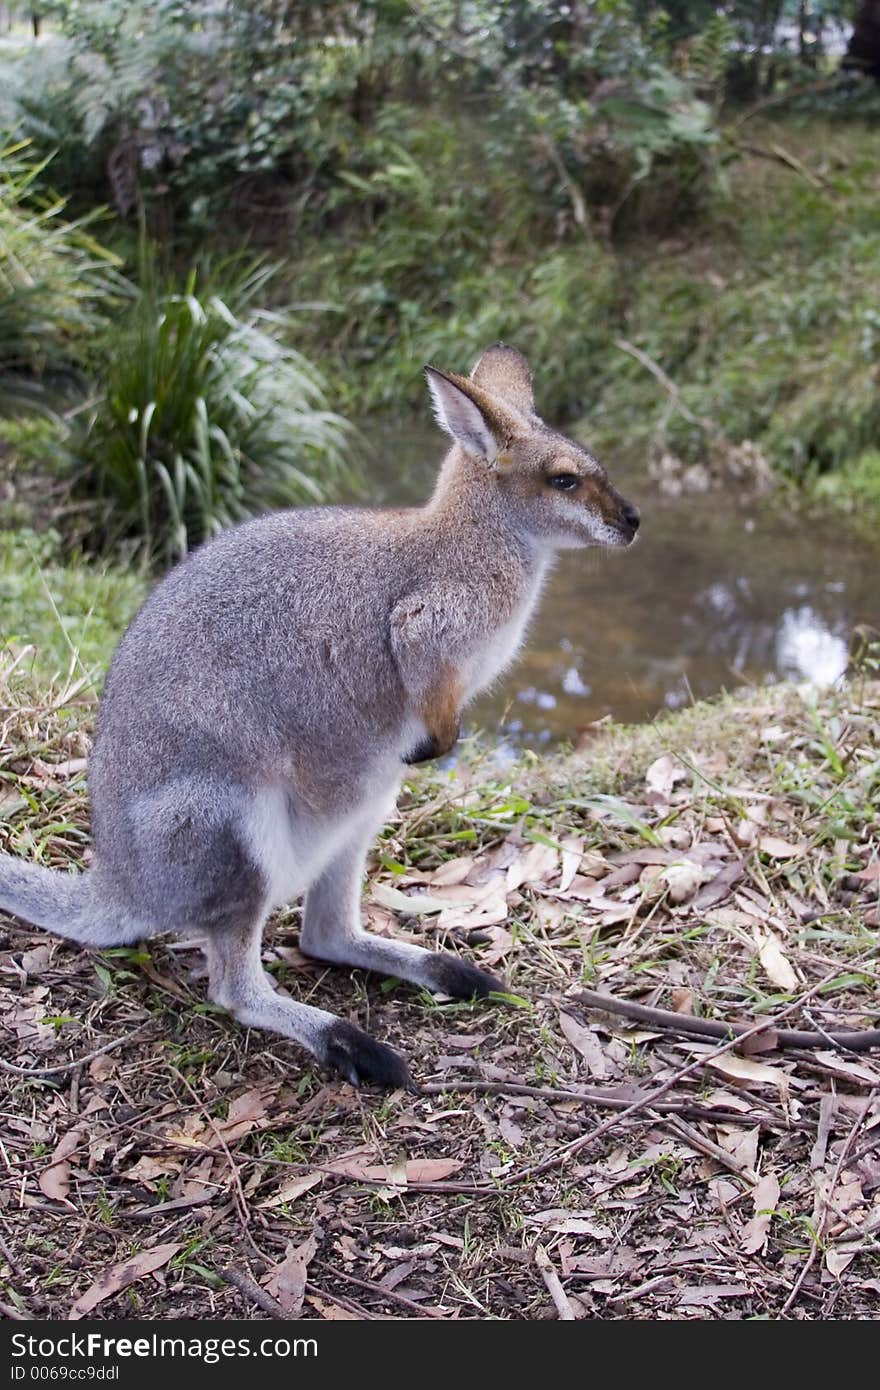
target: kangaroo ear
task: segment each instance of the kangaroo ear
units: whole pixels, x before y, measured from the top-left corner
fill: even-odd
[[[512,434],[512,423],[503,410],[480,387],[473,384],[469,378],[443,372],[429,366],[425,370],[438,424],[471,456],[493,465]]]
[[[471,372],[471,378],[488,392],[514,407],[518,411],[527,417],[534,412],[534,403],[531,371],[525,356],[515,348],[497,342],[484,352]]]

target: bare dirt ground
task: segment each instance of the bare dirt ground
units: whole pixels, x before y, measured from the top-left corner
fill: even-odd
[[[871,671],[818,702],[790,688],[747,693],[634,731],[600,731],[581,753],[501,770],[478,756],[412,780],[372,862],[364,903],[373,928],[453,947],[505,977],[511,995],[482,1005],[441,1002],[399,983],[323,968],[299,955],[295,908],[275,919],[264,954],[281,987],[357,1022],[407,1056],[422,1094],[357,1092],[281,1040],[246,1031],[204,1002],[196,952],[155,941],[141,948],[92,953],[0,918],[0,1304],[6,1317],[561,1319],[867,1318],[880,1310],[880,1057],[836,1044],[830,1033],[877,1028],[880,937],[880,684]],[[0,685],[0,843],[57,867],[81,863],[88,852],[84,764],[93,709],[67,691],[37,700],[18,667]],[[584,989],[674,1013],[676,1022],[606,1013]],[[745,1041],[691,1034],[695,1019],[749,1027]],[[814,1035],[787,1047],[772,1023]]]

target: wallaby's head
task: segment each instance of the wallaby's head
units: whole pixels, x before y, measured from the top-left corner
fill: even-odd
[[[469,377],[428,367],[426,373],[439,425],[450,435],[476,469],[481,470],[486,488],[493,488],[519,530],[536,540],[556,548],[590,546],[625,546],[633,542],[640,522],[639,510],[615,491],[602,467],[585,447],[547,426],[535,412],[530,367],[521,353],[512,347],[497,343],[482,355]]]

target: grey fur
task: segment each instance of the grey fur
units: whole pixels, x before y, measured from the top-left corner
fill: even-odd
[[[372,936],[360,924],[360,894],[366,851],[394,803],[407,758],[420,748],[439,753],[454,740],[459,710],[505,668],[516,654],[554,550],[563,545],[629,544],[638,520],[588,453],[532,415],[529,367],[515,350],[497,347],[484,354],[472,379],[434,373],[431,384],[438,416],[454,438],[430,503],[408,511],[326,508],[273,513],[224,532],[175,568],[156,588],[125,633],[112,662],[99,713],[89,774],[96,867],[82,875],[64,875],[0,855],[0,908],[75,941],[107,947],[165,931],[201,935],[208,956],[210,996],[246,1025],[270,1029],[299,1043],[351,1079],[406,1085],[409,1073],[397,1054],[331,1015],[278,994],[259,961],[262,927],[271,910],[306,893],[301,949],[319,959],[376,970],[455,995],[486,994],[496,982],[459,958]],[[579,500],[554,491],[546,479],[554,470],[577,473],[585,495]]]

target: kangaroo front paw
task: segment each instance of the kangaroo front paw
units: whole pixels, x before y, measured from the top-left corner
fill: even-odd
[[[431,988],[455,998],[484,998],[493,992],[504,992],[505,987],[502,982],[492,975],[450,953],[441,953],[434,956],[431,963]]]
[[[417,765],[434,759],[440,755],[434,735],[427,735],[409,754],[404,756],[403,762],[408,765]]]
[[[458,740],[460,733],[460,726],[457,720],[453,725],[438,733],[430,732],[416,746],[414,750],[403,758],[405,764],[414,765],[440,758],[450,752]]]
[[[395,1051],[354,1026],[340,1020],[329,1026],[324,1036],[320,1060],[329,1067],[337,1071],[356,1088],[364,1082],[370,1082],[387,1089],[403,1088],[414,1093],[418,1091],[405,1062]]]

